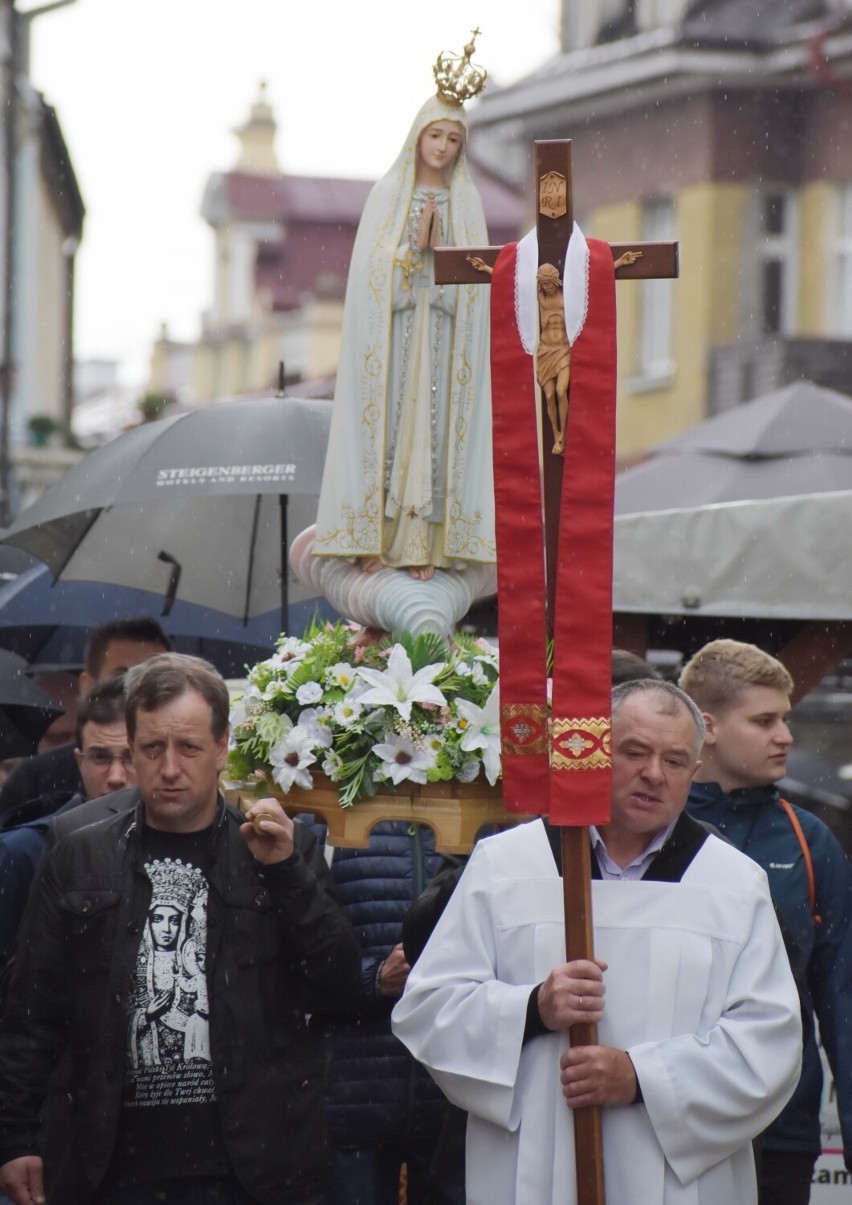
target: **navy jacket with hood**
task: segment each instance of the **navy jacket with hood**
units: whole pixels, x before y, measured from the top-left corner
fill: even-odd
[[[444,862],[434,847],[434,834],[427,827],[402,821],[387,821],[374,826],[367,849],[334,848],[331,869],[339,900],[361,943],[361,990],[358,1020],[333,1024],[327,1115],[331,1145],[342,1148],[370,1147],[410,1139],[421,1148],[437,1143],[449,1106],[439,1089],[391,1032],[390,1015],[396,1000],[378,995],[377,984],[381,964],[401,938],[403,917]],[[323,837],[325,826],[317,825],[315,831]]]
[[[812,1154],[821,1150],[820,1115],[823,1081],[821,1063],[812,1021],[816,1013],[824,1046],[834,1074],[845,1161],[852,1171],[852,865],[834,836],[823,822],[804,809],[794,808],[810,851],[815,881],[815,908],[811,909],[807,871],[803,850],[786,812],[780,807],[778,790],[771,786],[737,789],[726,795],[717,783],[693,783],[687,810],[697,819],[714,825],[732,844],[756,861],[767,873],[773,903],[804,962],[806,973],[802,999],[806,1036],[801,1080],[792,1099],[764,1136],[765,1149]]]

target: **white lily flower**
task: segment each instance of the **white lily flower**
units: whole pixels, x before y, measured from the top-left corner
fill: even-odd
[[[363,705],[374,704],[386,704],[394,707],[405,721],[410,721],[412,703],[430,703],[441,707],[447,702],[440,690],[432,685],[433,680],[444,668],[443,663],[428,666],[414,673],[407,653],[401,645],[395,645],[388,658],[387,670],[380,671],[358,666],[358,673],[371,687],[359,697]]]
[[[390,734],[386,742],[375,745],[372,750],[385,764],[386,775],[396,785],[405,780],[425,784],[427,780],[427,771],[436,764],[436,752],[430,749],[421,749],[410,740],[400,735]]]
[[[285,792],[289,792],[294,784],[305,789],[312,789],[313,783],[308,767],[318,760],[310,747],[310,738],[303,728],[296,726],[290,730],[282,740],[271,749],[269,756],[274,781]]]
[[[469,701],[461,699],[456,700],[456,711],[467,724],[459,746],[464,751],[482,750],[481,756],[487,780],[493,786],[496,782],[500,769],[500,747],[499,686],[496,684],[483,708]]]

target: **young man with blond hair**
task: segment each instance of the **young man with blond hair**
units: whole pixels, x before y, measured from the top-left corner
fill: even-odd
[[[705,742],[687,808],[696,819],[710,823],[767,871],[773,901],[806,973],[803,1007],[809,1016],[802,1074],[796,1093],[763,1137],[760,1179],[760,1205],[807,1205],[814,1166],[821,1149],[820,1110],[823,1077],[813,1022],[814,1013],[835,1081],[846,1165],[852,1170],[852,867],[836,839],[820,819],[783,801],[776,785],[783,776],[792,739],[788,724],[793,681],[783,664],[754,645],[724,638],[707,644],[685,666],[679,684],[703,712],[706,728]]]

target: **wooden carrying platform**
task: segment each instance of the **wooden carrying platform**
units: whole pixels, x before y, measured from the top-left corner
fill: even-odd
[[[384,821],[408,821],[428,826],[435,834],[437,852],[449,854],[469,853],[479,830],[486,825],[509,826],[534,817],[505,812],[499,786],[492,787],[485,783],[464,784],[453,782],[420,785],[412,784],[407,791],[384,792],[345,808],[340,806],[337,788],[325,775],[315,774],[313,791],[297,789],[285,794],[271,782],[266,782],[259,792],[255,783],[227,784],[223,792],[228,802],[243,811],[265,795],[275,797],[290,816],[309,812],[327,824],[330,843],[345,848],[366,848],[374,825]]]

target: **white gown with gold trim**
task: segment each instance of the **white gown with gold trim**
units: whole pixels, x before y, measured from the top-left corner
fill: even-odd
[[[761,867],[713,836],[705,842],[679,882],[594,882],[595,956],[605,961],[606,1006],[598,1041],[629,1051],[640,1082],[645,1103],[602,1110],[606,1198],[613,1205],[753,1205],[758,1197],[750,1142],[781,1110],[797,1083],[802,1055],[799,1001]],[[529,994],[565,956],[562,887],[544,828],[539,820],[480,842],[438,926],[413,970],[393,1016],[394,1032],[433,1075],[450,1100],[467,1111],[467,1203],[471,1205],[570,1205],[576,1201],[572,1116],[561,1095],[559,1060],[566,1036],[555,1034],[522,1042]]]
[[[415,186],[416,150],[422,130],[439,119],[465,123],[464,113],[434,97],[421,108],[395,164],[370,193],[356,238],[346,293],[342,342],[331,431],[317,519],[314,555],[345,557],[379,556],[396,567],[422,563],[461,569],[469,562],[492,563],[495,557],[488,330],[489,289],[477,285],[437,288],[432,282],[432,252],[412,253],[411,235],[428,191]],[[444,245],[477,246],[488,242],[481,200],[470,178],[462,149],[447,190],[435,190]]]

